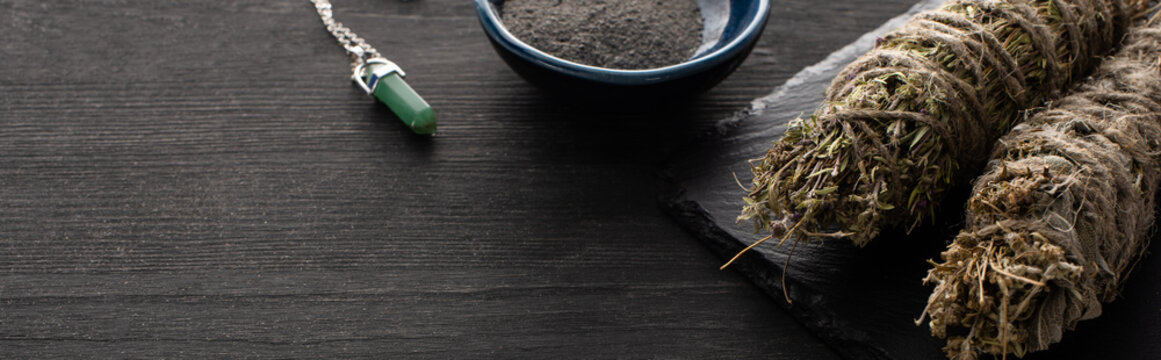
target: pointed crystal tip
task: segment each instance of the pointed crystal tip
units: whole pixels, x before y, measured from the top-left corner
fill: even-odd
[[[373,96],[387,106],[416,134],[427,135],[433,134],[437,127],[437,119],[434,111],[402,78],[398,73],[392,72],[378,79],[373,85]],[[369,78],[375,72],[371,70],[368,74]]]

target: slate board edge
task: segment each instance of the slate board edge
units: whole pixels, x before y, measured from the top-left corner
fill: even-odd
[[[751,255],[731,266],[777,301],[794,317],[843,358],[856,359],[893,359],[887,352],[866,342],[864,333],[845,333],[835,330],[847,327],[832,325],[841,321],[826,310],[825,299],[819,298],[812,301],[798,301],[792,304],[785,301],[782,283],[783,264],[777,264],[762,256]],[[863,35],[851,43],[836,51],[823,60],[798,72],[768,95],[754,100],[750,107],[718,122],[713,130],[686,149],[694,149],[727,136],[748,118],[761,115],[767,104],[777,103],[778,99],[787,95],[790,88],[843,66],[872,48],[878,38],[900,26],[917,13],[939,7],[946,0],[923,0],[912,6],[908,11],[889,20],[879,27]],[[717,226],[709,214],[699,204],[686,198],[684,190],[676,178],[663,174],[665,192],[662,196],[663,208],[688,232],[697,238],[723,259],[729,259],[745,246],[735,238]],[[812,292],[805,285],[788,277],[785,285],[790,293]]]
[[[767,258],[750,253],[731,266],[770,296],[816,336],[842,357],[852,359],[872,359],[891,360],[887,353],[865,341],[861,333],[845,333],[835,330],[849,327],[823,325],[829,323],[841,323],[842,321],[828,312],[824,301],[816,291],[811,291],[806,285],[791,278],[786,278],[786,286],[791,293],[810,293],[819,298],[810,301],[802,301],[801,297],[795,303],[787,303],[784,298],[783,289],[777,285],[782,283],[783,265],[771,261]],[[694,201],[675,200],[682,196],[676,194],[677,198],[671,198],[666,206],[668,213],[688,232],[692,234],[700,240],[722,259],[729,259],[745,247],[737,240],[714,224],[708,213]]]

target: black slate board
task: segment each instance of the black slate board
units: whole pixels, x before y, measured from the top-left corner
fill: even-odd
[[[793,315],[844,357],[858,359],[943,359],[942,341],[929,335],[927,327],[916,326],[913,321],[920,315],[930,290],[920,282],[929,267],[925,260],[935,258],[958,229],[962,215],[958,206],[946,206],[940,223],[908,234],[888,231],[866,248],[859,249],[844,241],[778,246],[772,242],[760,245],[732,266],[778,300],[788,295],[792,303],[783,302]],[[786,122],[798,116],[811,113],[821,101],[826,87],[841,68],[871,48],[876,38],[905,22],[914,13],[939,6],[941,0],[925,0],[820,62],[801,71],[768,96],[754,100],[750,110],[720,122],[707,138],[677,155],[668,168],[676,189],[666,206],[682,225],[725,259],[761,237],[748,222],[735,223],[745,193],[737,182],[748,183],[751,177],[746,160],[758,157],[784,132]],[[1106,307],[1103,317],[1082,323],[1053,349],[1027,357],[1033,359],[1152,359],[1161,356],[1161,263],[1155,257],[1144,260],[1128,283],[1121,299]],[[949,200],[962,202],[966,195],[961,189]],[[788,272],[782,277],[787,257],[793,251]]]

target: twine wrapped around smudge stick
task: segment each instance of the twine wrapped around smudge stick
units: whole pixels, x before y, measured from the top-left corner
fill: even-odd
[[[979,171],[994,140],[1009,130],[1025,109],[1055,98],[1069,82],[1084,75],[1119,40],[1131,17],[1144,9],[1145,0],[951,0],[939,10],[921,13],[899,29],[880,39],[875,48],[845,68],[827,90],[826,101],[812,117],[791,120],[785,134],[762,158],[751,161],[754,178],[739,221],[751,218],[758,230],[770,230],[769,238],[848,238],[863,246],[887,226],[915,226],[931,215],[946,190]]]
[[[1121,285],[1145,251],[1154,217],[1154,201],[1161,178],[1161,26],[1151,25],[1134,29],[1117,55],[1105,60],[1093,77],[1045,111],[1037,114],[1000,139],[986,173],[977,179],[966,212],[966,225],[924,281],[937,284],[925,310],[933,335],[949,338],[946,350],[952,359],[974,359],[979,353],[1023,355],[1027,352],[1042,350],[1061,339],[1063,331],[1101,314],[1101,304],[1115,299]]]

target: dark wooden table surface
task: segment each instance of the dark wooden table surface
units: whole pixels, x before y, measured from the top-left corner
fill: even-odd
[[[836,355],[790,318],[776,302],[732,271],[717,271],[722,261],[668,218],[658,204],[661,165],[678,149],[800,70],[907,8],[912,0],[774,0],[769,26],[754,53],[730,79],[690,104],[641,112],[570,106],[546,97],[512,73],[489,48],[469,0],[336,1],[336,16],[406,69],[409,82],[429,100],[441,117],[440,133],[430,139],[409,134],[387,109],[364,96],[348,80],[346,59],[305,1],[0,0],[0,358],[157,357],[216,357],[225,354],[259,358],[741,358],[834,359]]]

